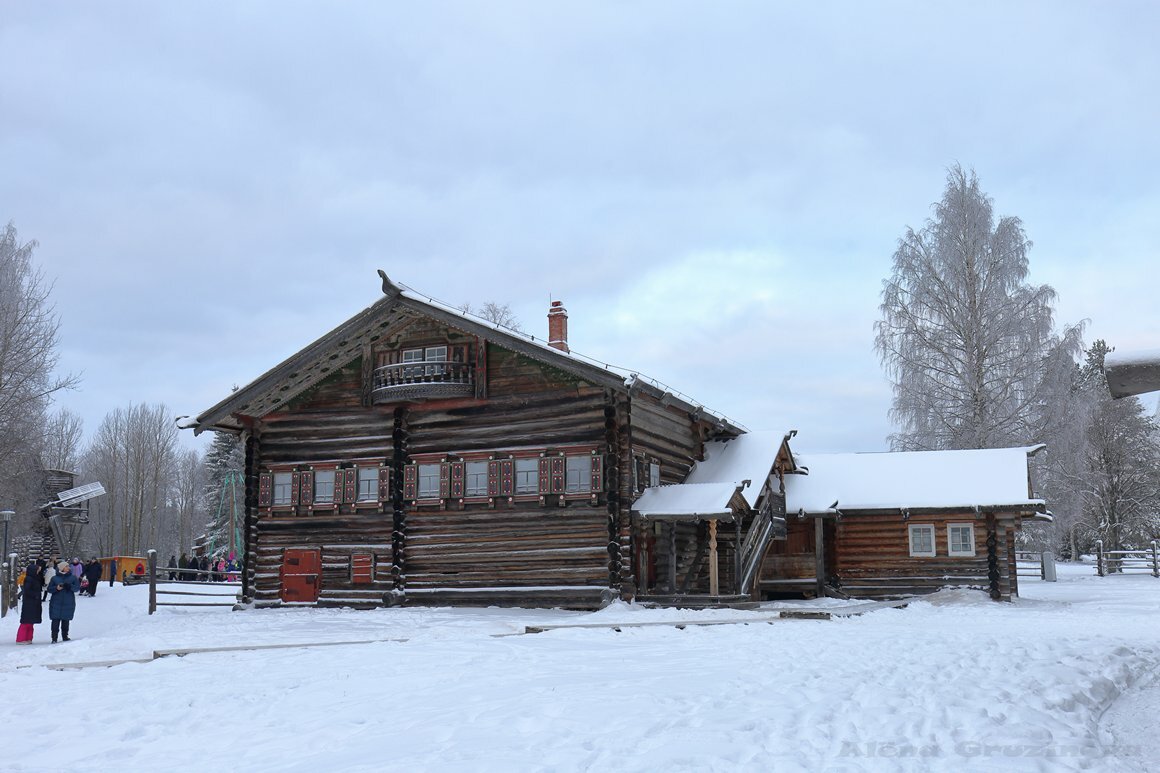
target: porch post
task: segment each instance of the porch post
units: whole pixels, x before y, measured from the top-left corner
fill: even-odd
[[[673,594],[677,593],[677,568],[676,521],[668,521],[668,551],[669,555],[668,576],[668,585],[669,593]]]
[[[824,531],[824,519],[820,516],[814,516],[815,538],[816,588],[817,598],[825,598],[825,564]]]
[[[719,596],[719,569],[717,547],[717,519],[710,519],[708,523],[709,531],[709,567],[710,595],[715,596]]]

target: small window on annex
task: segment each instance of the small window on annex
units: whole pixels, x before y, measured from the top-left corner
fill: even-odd
[[[515,478],[515,494],[539,494],[539,460],[534,458],[517,458],[514,466]]]
[[[914,557],[932,557],[936,555],[934,542],[935,530],[933,525],[909,525],[909,537],[910,555]]]
[[[420,464],[418,470],[418,497],[421,499],[427,499],[438,498],[440,493],[440,464]]]
[[[972,557],[976,554],[973,524],[967,523],[952,524],[948,524],[948,554],[953,557]]]
[[[591,489],[592,461],[591,456],[567,456],[566,461],[566,472],[565,493],[588,493]]]
[[[378,497],[378,492],[379,470],[375,467],[358,467],[358,488],[357,501],[362,502],[373,501],[377,501]]]
[[[292,474],[289,472],[279,472],[273,474],[273,490],[272,505],[287,505],[291,504],[291,494]]]
[[[335,500],[335,476],[336,474],[334,470],[319,470],[314,473],[314,504],[332,504]]]
[[[488,495],[488,461],[468,461],[465,466],[465,497],[483,497]]]

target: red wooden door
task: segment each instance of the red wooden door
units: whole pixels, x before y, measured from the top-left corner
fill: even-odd
[[[287,602],[316,602],[319,594],[320,560],[320,550],[286,549],[284,553],[281,575],[281,600]]]

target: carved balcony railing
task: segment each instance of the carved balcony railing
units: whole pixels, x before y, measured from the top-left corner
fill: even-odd
[[[374,369],[372,379],[372,401],[378,404],[397,401],[462,396],[471,396],[474,392],[474,375],[473,366],[467,363],[446,361],[422,361],[387,365]]]

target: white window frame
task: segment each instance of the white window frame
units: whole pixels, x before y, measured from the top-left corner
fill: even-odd
[[[909,553],[911,557],[936,557],[936,530],[934,524],[910,524],[908,527],[909,549]],[[917,551],[915,547],[915,533],[920,530],[925,531],[929,534],[930,544],[930,551]]]
[[[947,523],[947,533],[948,555],[952,557],[974,557],[976,554],[976,545],[974,527],[973,523],[966,522],[962,523]],[[968,529],[970,549],[955,548],[955,541],[953,537],[953,529]]]
[[[539,494],[539,458],[516,458],[513,465],[514,485],[514,494],[519,495],[528,495]]]
[[[356,498],[356,502],[370,502],[378,500],[379,491],[378,493],[380,471],[378,467],[362,466],[357,468],[357,480],[358,490]]]
[[[332,469],[314,471],[314,504],[334,504],[336,488],[337,470]],[[327,476],[330,478],[329,485],[329,495],[324,497],[322,493],[325,484],[322,479]]]
[[[441,466],[438,462],[432,464],[419,464],[417,474],[417,497],[420,499],[440,499]],[[433,479],[433,488],[430,483]]]
[[[464,466],[464,497],[487,497],[489,490],[489,463],[485,461],[465,461]]]
[[[292,490],[292,472],[274,472],[271,485],[271,504],[274,506],[285,506],[291,504]]]
[[[566,457],[565,464],[565,494],[586,494],[591,492],[592,464],[592,456],[575,455]]]
[[[411,349],[402,351],[402,363],[406,364],[411,363],[423,363],[425,354],[422,348],[418,349]],[[415,367],[403,367],[402,374],[404,378],[412,378],[421,375],[423,371],[420,365]]]
[[[661,485],[660,463],[656,462],[650,462],[649,467],[649,487],[657,487]]]
[[[438,345],[424,348],[424,358],[427,363],[438,363],[436,364],[428,364],[425,369],[425,375],[442,375],[446,373],[446,364],[448,361],[448,352],[449,350],[447,345]]]

